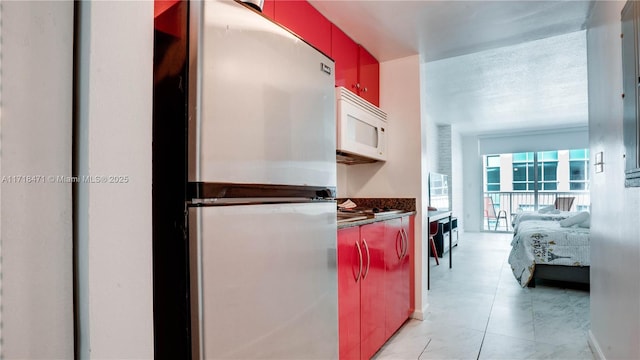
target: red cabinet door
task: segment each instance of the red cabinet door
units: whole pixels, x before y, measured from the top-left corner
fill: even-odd
[[[379,106],[379,94],[380,88],[379,81],[379,63],[366,49],[359,45],[359,73],[360,91],[359,95],[376,106]]]
[[[405,255],[401,267],[403,275],[403,285],[404,283],[403,293],[405,297],[403,301],[403,308],[406,314],[406,318],[409,318],[414,310],[414,291],[413,287],[414,279],[414,273],[412,269],[414,269],[414,222],[415,216],[407,216],[402,218],[402,228],[405,233],[406,239],[406,246]]]
[[[274,20],[275,12],[275,0],[264,0],[262,11],[263,14],[267,17],[273,20]]]
[[[403,324],[406,319],[407,312],[404,306],[404,301],[409,299],[409,294],[404,291],[405,280],[403,277],[403,267],[405,260],[405,252],[407,247],[406,238],[404,234],[401,218],[385,221],[385,266],[386,270],[385,285],[386,294],[385,307],[385,335],[388,339]],[[407,277],[406,284],[410,281]]]
[[[360,238],[363,249],[363,271],[361,285],[361,359],[370,359],[380,348],[386,340],[385,327],[385,269],[384,258],[385,244],[384,233],[385,227],[384,222],[378,222],[361,226],[360,231]]]
[[[342,360],[360,360],[361,323],[360,312],[360,281],[362,277],[363,265],[363,255],[360,243],[360,227],[353,227],[339,230],[337,234],[337,249],[338,297],[339,331],[339,358]]]
[[[306,41],[327,55],[331,57],[331,22],[327,19],[310,4],[306,1],[296,0],[275,0],[275,21],[289,29],[298,35]]]
[[[332,56],[335,61],[335,72],[336,86],[341,86],[346,88],[357,94],[358,74],[358,58],[359,46],[340,29],[333,24],[331,28],[332,44]]]
[[[405,242],[404,248],[404,252],[400,261],[398,272],[398,280],[397,291],[398,295],[397,310],[397,316],[398,328],[408,319],[411,313],[411,260],[413,248],[413,221],[411,221],[412,217],[406,216],[401,219],[401,232]]]

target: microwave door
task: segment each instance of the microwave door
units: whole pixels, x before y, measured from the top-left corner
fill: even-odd
[[[375,161],[386,161],[386,129],[387,131],[386,113],[343,88],[337,88],[336,93],[337,101],[338,119],[337,150],[339,154],[343,153]]]
[[[384,137],[385,127],[382,121],[371,116],[357,107],[345,102],[341,107],[341,119],[340,128],[341,132],[338,136],[339,140],[339,146],[338,150],[357,155],[363,156],[377,160],[386,160],[384,150]]]

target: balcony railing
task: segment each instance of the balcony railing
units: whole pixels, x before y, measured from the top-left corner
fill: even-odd
[[[494,205],[495,213],[498,214],[500,210],[506,211],[507,215],[508,228],[504,227],[504,220],[500,220],[497,229],[505,231],[511,230],[511,220],[514,214],[524,211],[536,211],[543,207],[553,205],[558,197],[573,197],[575,198],[570,211],[582,211],[590,209],[590,193],[586,191],[554,192],[543,191],[537,192],[523,192],[484,192],[484,196],[492,198]],[[487,218],[483,216],[483,226],[485,230],[495,230],[495,219],[490,219],[487,223]]]

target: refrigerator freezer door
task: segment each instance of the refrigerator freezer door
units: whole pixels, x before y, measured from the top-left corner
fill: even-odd
[[[191,297],[200,302],[191,308],[200,310],[194,320],[194,336],[199,347],[196,351],[201,359],[332,359],[338,358],[336,244],[336,226],[335,201],[321,203],[236,206],[198,207],[189,209],[191,247],[198,249],[191,265],[195,265],[197,275],[191,277],[198,282],[200,292]]]
[[[320,186],[336,186],[335,141],[336,132],[333,61],[303,41],[264,17],[232,1],[208,1],[191,3],[202,13],[191,20],[201,24],[196,32],[199,36],[197,56],[192,57],[191,72],[195,74],[199,87],[195,104],[191,103],[189,144],[190,148],[189,181]]]

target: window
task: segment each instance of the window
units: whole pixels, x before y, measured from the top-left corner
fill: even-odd
[[[536,180],[538,185],[537,190],[556,191],[558,184],[557,172],[558,164],[558,151],[547,151],[545,152],[537,152],[517,153],[513,154],[513,191],[532,191],[536,190]],[[536,163],[538,172],[536,179]]]
[[[558,182],[557,176],[558,160],[558,151],[548,151],[546,152],[538,152],[537,155],[538,165],[541,172],[539,182],[539,190],[553,191],[557,190]]]
[[[513,153],[513,191],[533,191],[535,185],[534,152],[528,152],[526,153]]]
[[[500,191],[500,155],[490,155],[486,157],[485,163],[486,173],[486,191]]]
[[[578,150],[569,150],[569,189],[577,191],[589,189],[589,170],[589,153],[588,149],[582,149]]]

